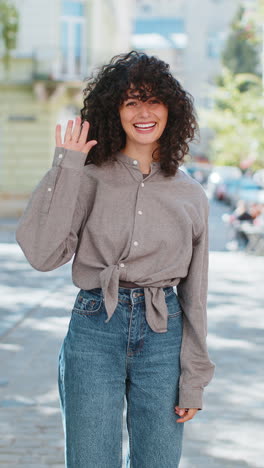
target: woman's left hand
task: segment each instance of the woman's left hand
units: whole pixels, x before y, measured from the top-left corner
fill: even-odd
[[[196,414],[198,410],[198,408],[188,408],[190,409],[184,408],[180,408],[179,406],[175,406],[175,413],[182,417],[177,419],[176,422],[179,423],[183,423],[189,420],[193,419],[193,418]]]

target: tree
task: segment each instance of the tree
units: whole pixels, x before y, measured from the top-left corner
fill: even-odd
[[[242,73],[252,73],[260,76],[258,69],[259,61],[259,47],[257,41],[255,41],[256,31],[255,23],[245,21],[246,17],[244,8],[240,6],[231,24],[231,33],[230,33],[221,56],[223,65],[235,74]]]
[[[250,8],[244,9],[240,8],[231,24],[232,30],[228,38],[222,57],[222,72],[215,80],[216,88],[213,94],[214,108],[210,111],[204,111],[202,117],[205,121],[205,125],[213,129],[214,137],[210,142],[208,150],[215,164],[235,165],[241,167],[245,164],[250,164],[253,171],[264,167],[264,134],[263,127],[264,103],[263,80],[258,70],[261,60],[261,49],[264,38],[263,34],[264,0],[259,0]]]
[[[215,136],[211,142],[210,147],[210,155],[214,163],[240,166],[243,161],[252,159],[252,169],[264,168],[263,152],[264,154],[264,134],[263,129],[264,99],[262,93],[262,82],[259,76],[252,74],[235,74],[227,68],[224,67],[221,78],[221,85],[218,86],[214,94],[214,110],[203,114],[203,118],[210,122],[210,127],[215,131]]]
[[[16,48],[18,28],[19,30],[19,14],[16,8],[13,4],[11,0],[0,0],[0,37],[2,41],[4,46],[4,50],[3,61],[6,72],[8,73],[10,66],[10,51]]]

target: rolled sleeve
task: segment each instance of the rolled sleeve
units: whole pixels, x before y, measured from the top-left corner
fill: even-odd
[[[52,165],[54,167],[58,166],[71,169],[74,169],[78,171],[81,171],[84,165],[86,160],[87,154],[86,154],[82,152],[71,150],[66,149],[62,147],[56,147],[55,150]]]

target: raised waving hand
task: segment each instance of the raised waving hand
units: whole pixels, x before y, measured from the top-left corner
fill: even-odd
[[[90,125],[87,121],[83,121],[82,129],[81,126],[81,117],[76,117],[75,121],[75,125],[73,129],[74,120],[69,120],[66,129],[64,138],[64,142],[62,144],[61,131],[61,125],[59,124],[56,125],[56,136],[55,134],[56,142],[56,146],[71,150],[78,151],[88,154],[92,147],[97,144],[97,140],[92,140],[87,142],[87,137]]]

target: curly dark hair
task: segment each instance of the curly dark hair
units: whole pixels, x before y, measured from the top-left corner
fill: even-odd
[[[168,118],[166,126],[159,140],[158,155],[153,154],[153,160],[157,156],[160,163],[161,170],[165,176],[175,175],[180,163],[189,150],[189,142],[193,140],[199,131],[192,95],[186,91],[175,77],[170,73],[168,64],[157,58],[141,52],[131,51],[131,52],[113,57],[109,64],[102,66],[95,76],[89,77],[86,87],[83,91],[84,97],[84,106],[81,111],[82,124],[86,119],[90,124],[89,139],[95,139],[98,143],[92,148],[87,156],[85,164],[92,163],[99,166],[106,161],[115,160],[115,153],[122,150],[125,146],[126,140],[126,135],[121,124],[119,113],[120,106],[128,97],[128,90],[131,97],[131,86],[141,100],[146,100],[153,95],[168,107]]]

